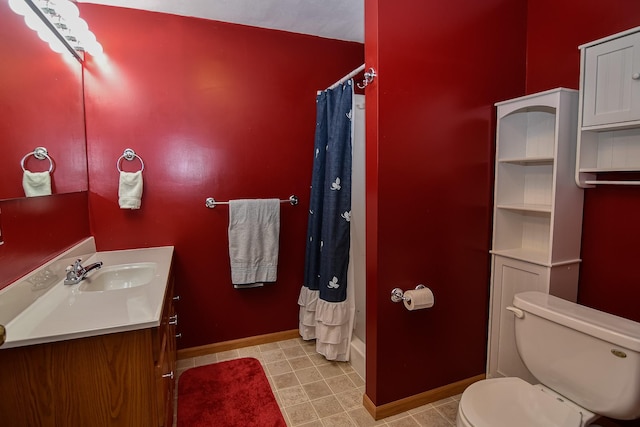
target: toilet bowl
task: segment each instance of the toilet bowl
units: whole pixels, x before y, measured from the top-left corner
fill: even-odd
[[[479,381],[469,386],[462,395],[458,409],[456,425],[460,427],[586,427],[603,415],[618,419],[635,419],[640,417],[640,323],[605,313],[538,292],[525,292],[514,295],[514,307],[507,308],[514,313],[516,346],[523,363],[541,383],[533,385],[519,378],[492,378]]]

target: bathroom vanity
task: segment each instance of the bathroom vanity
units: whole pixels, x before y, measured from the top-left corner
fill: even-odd
[[[0,291],[0,308],[7,307],[7,301],[23,305],[6,324],[7,340],[0,350],[0,411],[2,424],[8,426],[171,426],[173,421],[174,377],[176,358],[176,318],[174,303],[172,265],[173,247],[91,253],[84,247],[69,254]],[[64,285],[60,268],[72,262],[79,253],[85,253],[86,262],[103,261],[105,266],[77,285]],[[47,289],[28,304],[24,303],[28,291],[35,292],[40,285]],[[42,277],[54,277],[52,285],[41,285]],[[7,310],[3,310],[1,316],[6,316]]]

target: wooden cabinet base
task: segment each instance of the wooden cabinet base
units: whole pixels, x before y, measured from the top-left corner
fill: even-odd
[[[0,412],[3,426],[158,426],[165,420],[159,420],[156,398],[156,379],[152,341],[155,330],[148,329],[11,349],[0,350],[0,364],[2,371],[0,378]]]
[[[27,426],[50,427],[109,427],[113,426],[140,427],[171,426],[173,419],[174,402],[173,397],[176,354],[175,330],[177,321],[173,304],[173,275],[169,274],[159,326],[142,329],[28,346],[0,349],[0,422],[3,427],[23,427]]]

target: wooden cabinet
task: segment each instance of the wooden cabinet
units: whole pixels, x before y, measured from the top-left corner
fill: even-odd
[[[176,353],[175,336],[175,326],[170,318],[174,315],[172,279],[170,280],[165,296],[161,325],[157,327],[42,344],[0,350],[0,419],[3,426],[128,426],[144,427],[171,426],[173,419],[173,394]]]
[[[616,184],[639,185],[640,181],[629,180],[623,181],[613,181],[605,179],[596,180],[596,173],[619,172],[640,172],[640,27],[580,46],[581,56],[580,101],[579,128],[576,163],[576,183],[582,187],[591,187],[597,184]]]
[[[560,88],[503,102],[497,103],[497,124],[492,258],[491,297],[487,376],[518,376],[529,380],[533,379],[520,360],[516,350],[512,314],[505,309],[511,304],[515,293],[530,290],[547,292],[566,299],[576,301],[577,291],[582,221],[583,191],[574,184],[574,172],[578,101],[578,91]]]
[[[172,426],[173,422],[175,380],[177,347],[176,349],[176,329],[178,321],[178,317],[175,309],[173,291],[165,299],[164,303],[161,326],[157,329],[156,339],[156,343],[159,343],[159,347],[154,353],[154,358],[156,370],[155,376],[157,385],[158,418],[161,426]],[[169,287],[173,290],[173,282]]]

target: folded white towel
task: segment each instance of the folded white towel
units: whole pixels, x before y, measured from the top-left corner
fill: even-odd
[[[23,186],[26,196],[29,197],[51,195],[51,179],[49,171],[39,172],[24,171],[23,176]]]
[[[141,200],[143,189],[143,184],[142,171],[138,171],[136,172],[120,172],[119,187],[118,193],[119,197],[119,206],[123,209],[139,209],[141,204]]]
[[[275,282],[277,277],[277,271],[279,244],[280,218],[280,201],[276,199],[258,199],[248,200],[230,200],[229,205],[229,251],[232,281],[235,287],[240,288],[261,286],[263,282]]]

